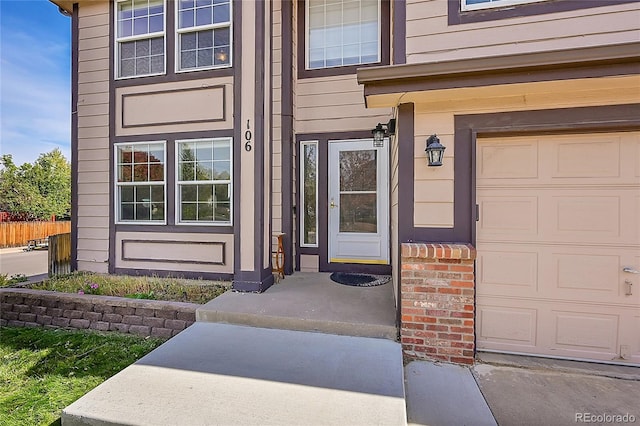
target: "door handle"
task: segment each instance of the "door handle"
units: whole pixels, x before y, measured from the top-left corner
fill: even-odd
[[[635,274],[640,274],[640,271],[634,269],[630,267],[625,267],[623,268],[623,272],[625,272]]]
[[[337,207],[337,203],[336,205],[333,199],[331,199],[330,204],[330,208],[332,208],[333,210],[333,208]]]

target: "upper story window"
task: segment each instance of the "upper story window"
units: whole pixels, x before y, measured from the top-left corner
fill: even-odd
[[[381,6],[379,0],[307,0],[306,5],[306,69],[318,69],[381,62]]]
[[[164,0],[117,0],[116,5],[116,77],[121,78],[139,76],[163,74],[165,70],[165,11]]]
[[[232,9],[231,0],[180,0],[177,4],[177,69],[181,71],[217,68],[231,66],[231,29]]]
[[[538,2],[547,0],[461,0],[461,10],[465,11],[499,7],[521,4]]]

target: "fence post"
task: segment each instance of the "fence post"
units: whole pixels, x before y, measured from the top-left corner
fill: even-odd
[[[50,235],[48,242],[48,273],[49,277],[71,273],[71,233],[63,233],[65,234]]]

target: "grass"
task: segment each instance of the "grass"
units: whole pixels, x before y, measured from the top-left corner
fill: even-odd
[[[108,378],[120,371],[160,345],[163,340],[110,333],[37,328],[13,328],[5,327],[0,329],[0,425],[43,425],[58,424],[61,410]]]
[[[40,283],[29,285],[29,288],[70,293],[93,294],[134,298],[187,302],[204,304],[228,290],[230,286],[228,282],[218,281],[190,280],[175,278],[166,278],[139,276],[106,275],[90,273],[73,273],[73,274],[52,278]]]

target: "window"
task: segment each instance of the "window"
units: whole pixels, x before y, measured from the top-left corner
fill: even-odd
[[[132,222],[165,223],[165,142],[145,142],[143,143],[134,143],[116,144],[116,170],[117,176],[116,191],[117,221],[121,223]]]
[[[528,3],[538,2],[547,0],[462,0],[461,7],[463,11],[483,9],[513,5]]]
[[[138,76],[163,74],[165,70],[164,0],[128,0],[126,1],[116,1],[116,60],[117,78],[122,78]]]
[[[381,38],[381,8],[379,0],[307,0],[306,5],[306,11],[307,69],[318,69],[380,62],[381,58],[380,42]]]
[[[177,4],[177,58],[178,70],[190,70],[226,67],[230,66],[231,62],[231,0],[179,0]]]
[[[315,140],[314,142],[301,142],[301,162],[300,166],[302,183],[300,188],[303,212],[302,211],[301,242],[301,246],[306,247],[318,247],[317,237],[318,221],[317,208],[318,200],[317,196],[318,192],[318,144]]]
[[[192,140],[177,141],[177,168],[178,172],[177,185],[178,222],[194,224],[202,223],[227,225],[231,224],[232,163],[231,158],[231,151],[232,147],[231,138],[218,138],[214,139]]]

